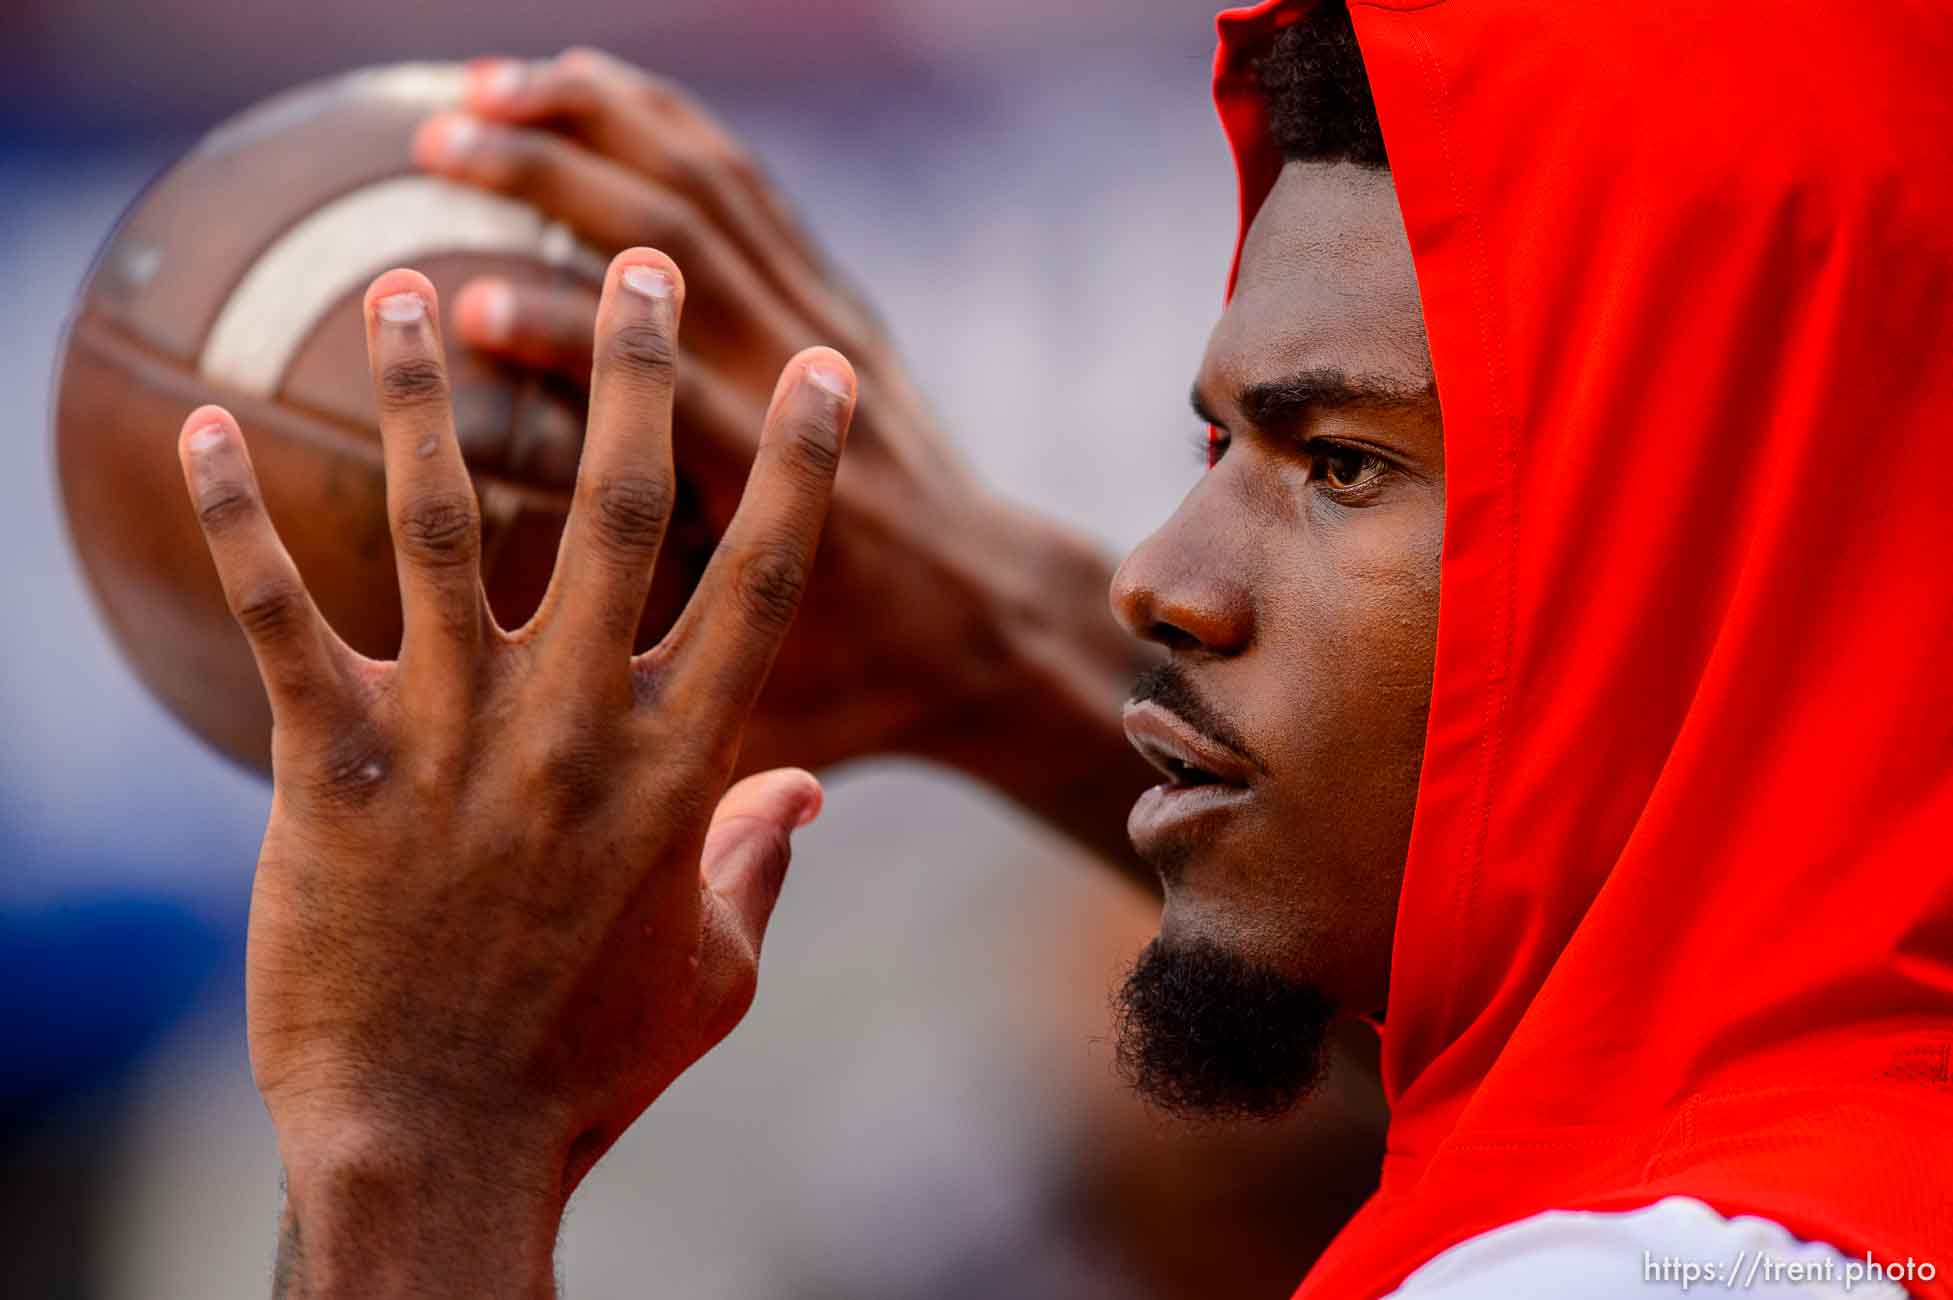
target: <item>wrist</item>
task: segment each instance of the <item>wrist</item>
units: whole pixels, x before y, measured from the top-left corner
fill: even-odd
[[[984,755],[963,755],[954,737],[970,730],[1019,734],[1076,719],[1091,719],[1097,730],[1119,729],[1119,710],[1137,675],[1153,662],[1148,648],[1122,631],[1109,609],[1109,589],[1114,567],[1098,547],[1077,532],[1007,501],[985,495],[972,507],[973,525],[955,530],[963,543],[956,561],[973,613],[975,652],[959,658],[943,681],[923,754],[962,768],[989,763]]]
[[[503,1126],[428,1118],[407,1126],[360,1116],[332,1119],[315,1114],[302,1123],[279,1126],[287,1187],[279,1251],[279,1295],[407,1297],[460,1294],[542,1300],[554,1294],[553,1255],[567,1194],[565,1162]]]
[[[1138,675],[1156,662],[1149,647],[1126,634],[1111,613],[1108,596],[1114,566],[1089,539],[1029,511],[992,497],[977,504],[977,527],[955,530],[965,543],[959,552],[974,614],[972,652],[959,656],[938,687],[926,724],[905,749],[991,786],[1093,850],[1124,864],[1150,889],[1154,878],[1133,860],[1123,830],[1133,799],[1151,782],[1151,771],[1125,739],[1120,711]]]

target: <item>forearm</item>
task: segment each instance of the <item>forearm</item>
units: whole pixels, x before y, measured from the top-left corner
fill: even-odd
[[[1154,662],[1148,648],[1117,627],[1107,601],[1113,566],[1091,543],[1036,516],[997,502],[1004,518],[984,532],[991,545],[981,562],[987,641],[994,654],[965,666],[952,703],[916,748],[921,755],[990,785],[1104,860],[1148,892],[1158,892],[1157,876],[1135,858],[1126,834],[1127,816],[1136,797],[1157,778],[1124,736],[1120,712],[1137,676]]]
[[[561,1185],[512,1158],[500,1169],[493,1143],[456,1142],[435,1148],[406,1141],[339,1141],[329,1149],[289,1152],[273,1289],[274,1300],[325,1300],[345,1296],[381,1300],[459,1296],[554,1300],[553,1256],[563,1205]]]

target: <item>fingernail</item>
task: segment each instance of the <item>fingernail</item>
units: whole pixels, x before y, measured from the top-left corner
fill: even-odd
[[[660,268],[640,264],[628,267],[622,272],[621,279],[627,287],[640,294],[660,302],[670,301],[676,287],[671,276]]]
[[[203,454],[211,451],[222,445],[226,439],[227,431],[222,424],[212,424],[203,427],[189,434],[185,441],[186,448],[193,454]]]
[[[516,306],[514,293],[506,283],[488,282],[476,290],[479,314],[479,328],[486,342],[505,343],[512,336]]]
[[[386,296],[376,303],[376,312],[382,321],[398,324],[410,324],[420,321],[426,314],[426,304],[418,293],[404,292]]]
[[[818,793],[812,793],[804,797],[795,815],[795,829],[803,828],[815,821],[822,809],[823,800]]]
[[[852,394],[850,383],[843,373],[829,366],[815,364],[808,367],[806,373],[807,380],[839,400],[846,401]]]
[[[481,135],[480,124],[470,117],[456,115],[446,118],[436,140],[436,153],[441,161],[452,164],[463,161]]]

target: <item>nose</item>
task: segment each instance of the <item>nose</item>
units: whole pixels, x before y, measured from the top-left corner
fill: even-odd
[[[1126,557],[1112,580],[1111,595],[1112,612],[1131,635],[1175,651],[1230,655],[1246,650],[1253,637],[1253,605],[1244,577],[1249,567],[1229,526],[1228,511],[1216,510],[1200,499],[1207,482],[1195,487],[1173,516]]]

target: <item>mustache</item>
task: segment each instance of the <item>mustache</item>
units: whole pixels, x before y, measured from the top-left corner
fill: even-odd
[[[1223,714],[1197,693],[1185,672],[1175,663],[1167,661],[1141,673],[1135,683],[1129,700],[1135,704],[1151,701],[1177,716],[1190,727],[1257,770],[1265,773],[1268,769]]]

